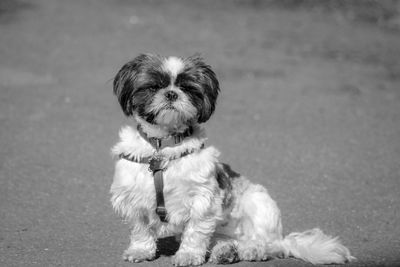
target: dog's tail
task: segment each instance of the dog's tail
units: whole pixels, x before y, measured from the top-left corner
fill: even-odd
[[[284,252],[285,256],[290,256],[304,260],[314,264],[342,264],[356,259],[352,255],[351,257],[349,250],[344,246],[341,243],[337,237],[334,238],[325,234],[320,229],[317,228],[305,231],[301,233],[294,232],[286,236],[280,243]]]

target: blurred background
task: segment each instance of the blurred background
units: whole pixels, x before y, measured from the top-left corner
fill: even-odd
[[[265,185],[282,210],[284,234],[319,227],[329,234],[339,237],[358,259],[352,266],[395,266],[400,264],[400,208],[400,1],[374,0],[269,0],[171,1],[87,0],[83,1],[21,0],[0,0],[0,266],[133,266],[122,261],[122,252],[128,244],[128,228],[112,211],[108,192],[113,173],[113,161],[109,150],[117,140],[119,127],[133,122],[124,117],[112,92],[112,79],[122,65],[140,53],[154,53],[187,57],[199,51],[219,76],[222,91],[215,114],[207,124],[208,142],[222,151],[221,159],[256,182]],[[169,257],[177,246],[167,242],[160,245],[159,259],[134,266],[171,266]],[[258,263],[239,263],[235,266],[309,266],[301,261],[287,259]]]

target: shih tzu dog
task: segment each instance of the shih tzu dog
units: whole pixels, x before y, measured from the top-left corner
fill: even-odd
[[[336,238],[326,235],[317,228],[300,233],[291,233],[283,238],[280,211],[275,202],[262,185],[254,184],[234,171],[226,164],[218,161],[219,151],[213,146],[205,147],[206,135],[201,124],[207,121],[213,113],[219,91],[219,83],[213,70],[198,56],[186,58],[172,57],[165,58],[157,55],[143,54],[124,65],[114,78],[113,89],[126,116],[131,116],[135,119],[137,127],[124,126],[120,132],[120,141],[113,147],[112,152],[118,159],[115,166],[114,179],[111,188],[111,203],[116,212],[126,220],[130,227],[130,244],[123,254],[125,261],[136,262],[155,259],[157,238],[172,236],[178,237],[181,245],[171,261],[177,266],[201,265],[207,260],[214,263],[232,263],[240,260],[249,261],[262,261],[274,258],[294,257],[316,264],[341,264],[354,259],[347,248]]]

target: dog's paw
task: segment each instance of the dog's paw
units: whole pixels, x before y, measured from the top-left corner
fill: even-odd
[[[204,255],[200,255],[188,252],[180,252],[178,251],[172,259],[172,263],[176,266],[195,266],[203,264],[205,260],[205,256]]]
[[[125,261],[138,263],[146,260],[153,260],[155,257],[155,250],[154,252],[152,251],[141,249],[129,248],[125,250],[123,254],[123,258]]]
[[[268,251],[268,249],[266,245],[258,242],[246,242],[246,244],[240,244],[238,247],[238,253],[240,260],[247,261],[265,261],[273,258]]]
[[[229,264],[234,263],[239,261],[239,258],[238,253],[234,244],[230,242],[225,242],[227,243],[221,243],[214,246],[212,250],[210,255],[209,262],[211,262],[217,264]]]
[[[257,248],[251,247],[239,251],[238,255],[239,255],[240,260],[247,261],[265,261],[272,258],[272,257],[265,253],[260,251]]]

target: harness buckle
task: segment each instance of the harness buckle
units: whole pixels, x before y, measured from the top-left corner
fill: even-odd
[[[153,173],[157,171],[162,171],[164,170],[166,166],[168,161],[166,159],[163,155],[159,153],[156,153],[150,158],[149,163],[149,171]]]
[[[162,222],[167,222],[167,218],[166,220],[167,215],[167,211],[165,207],[163,206],[160,206],[156,207],[156,213],[159,217]]]

